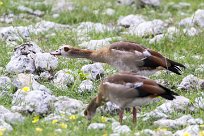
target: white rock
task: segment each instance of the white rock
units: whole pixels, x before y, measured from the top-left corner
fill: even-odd
[[[185,34],[189,36],[194,36],[199,34],[200,32],[200,31],[193,27],[189,28],[187,28],[183,29],[184,34]]]
[[[10,78],[6,76],[1,76],[0,79],[0,97],[4,96],[2,95],[8,94],[8,91],[12,88],[12,84]]]
[[[204,96],[200,96],[202,97],[197,97],[195,100],[195,104],[194,105],[199,108],[204,109]]]
[[[176,9],[180,9],[189,8],[191,7],[191,4],[186,2],[178,2],[180,3],[173,4],[172,7]]]
[[[160,127],[171,128],[177,128],[182,126],[195,125],[199,125],[203,123],[203,120],[201,119],[195,119],[190,115],[185,115],[179,118],[174,120],[168,119],[161,119],[154,122],[154,125],[156,125]]]
[[[49,80],[53,78],[53,76],[47,71],[40,73],[40,78],[44,80]]]
[[[14,113],[5,108],[6,107],[0,106],[0,120],[6,121],[5,122],[10,124],[13,125],[18,123],[22,123],[24,121],[24,117],[20,114],[15,112]]]
[[[112,122],[112,129],[114,133],[124,134],[125,133],[130,133],[131,132],[130,128],[126,125],[119,125],[115,123],[119,123],[118,122],[114,122],[113,124]]]
[[[58,59],[49,53],[36,53],[35,64],[37,70],[44,71],[48,71],[56,69],[58,64]]]
[[[144,120],[146,120],[152,118],[166,118],[168,117],[167,114],[171,114],[172,112],[181,111],[185,111],[188,106],[189,108],[190,104],[190,100],[187,98],[183,96],[176,96],[176,99],[172,100],[173,101],[167,100],[166,101],[166,102],[159,106],[154,110],[148,113],[145,113],[144,116]]]
[[[13,129],[11,125],[0,119],[0,130],[4,130],[5,128],[5,131],[12,131]]]
[[[88,129],[103,129],[107,126],[105,124],[101,123],[91,123],[88,127]]]
[[[174,35],[174,34],[178,34],[180,32],[179,29],[173,26],[171,28],[170,26],[167,30],[167,34]]]
[[[164,34],[160,34],[155,36],[151,39],[150,39],[149,43],[152,44],[158,43],[159,42],[166,37],[165,36]]]
[[[14,78],[13,83],[13,85],[17,87],[18,89],[22,89],[24,87],[30,87],[30,90],[39,90],[44,91],[48,93],[52,92],[51,91],[43,85],[39,84],[36,80],[35,82],[34,75],[30,74],[26,74],[20,73],[22,74],[18,74],[16,78]]]
[[[56,121],[61,122],[68,121],[67,115],[71,115],[72,114],[67,114],[61,113],[66,116],[63,116],[58,113],[52,113],[50,114],[43,119],[43,121],[48,122],[52,122],[54,120],[58,120]]]
[[[182,26],[189,27],[190,25],[190,27],[198,25],[199,26],[203,28],[204,28],[204,10],[198,9],[192,16],[184,19],[179,22],[179,25]]]
[[[59,1],[51,0],[45,0],[45,4],[47,5],[52,4],[52,12],[56,13],[60,13],[62,11],[71,11],[75,9],[75,6],[73,2],[69,0],[57,0]]]
[[[200,27],[204,28],[204,10],[198,9],[192,17],[194,19],[195,23],[199,25]]]
[[[59,96],[61,97],[57,97],[57,101],[54,104],[56,114],[57,113],[64,113],[68,114],[69,113],[74,114],[78,113],[83,110],[84,106],[83,102],[75,99],[70,98],[63,96]]]
[[[25,43],[19,46],[14,49],[14,53],[11,58],[10,62],[6,65],[6,70],[10,73],[22,73],[27,72],[31,73],[35,72],[35,63],[34,65],[35,54],[41,52],[41,50],[35,43],[31,42],[32,43]]]
[[[70,84],[74,83],[74,76],[73,76],[71,71],[67,69],[63,69],[63,70],[58,71],[54,76],[53,82],[56,87],[60,88],[64,88],[64,89],[68,87]]]
[[[106,32],[113,31],[113,28],[112,28],[100,23],[87,22],[84,22],[80,23],[80,24],[77,28],[77,32],[80,33],[84,33],[82,34],[90,32],[102,33]]]
[[[115,10],[113,9],[109,8],[107,9],[102,13],[109,16],[113,16],[115,14]]]
[[[191,74],[192,75],[189,75],[183,78],[182,82],[178,85],[178,89],[188,90],[193,89],[203,89],[204,81],[203,79],[200,79],[195,76]]]
[[[79,44],[80,47],[92,50],[95,50],[106,46],[110,44],[110,41],[113,39],[109,38],[105,38],[107,39],[95,40],[91,40],[87,42],[82,42],[84,43]]]
[[[186,133],[187,133],[191,136],[198,136],[199,134],[199,126],[197,125],[192,125],[185,128],[186,129],[176,131],[173,136],[182,136]]]
[[[134,26],[135,27],[144,22],[145,22],[145,20],[143,16],[139,15],[134,15],[132,14],[124,17],[120,17],[118,21],[118,25],[125,26],[125,27]]]
[[[162,130],[158,130],[156,131],[148,129],[145,129],[140,132],[135,133],[135,136],[147,135],[148,136],[172,136],[173,135],[171,131]]]
[[[93,87],[93,82],[89,80],[86,80],[82,81],[83,82],[79,85],[78,92],[80,93],[87,92],[91,92],[93,90],[94,86]]]
[[[118,4],[126,6],[131,5],[134,3],[134,0],[117,0],[117,2]]]
[[[118,114],[118,110],[120,109],[119,106],[118,106],[115,104],[109,101],[110,102],[105,102],[107,103],[100,107],[100,109],[102,114],[112,114],[110,115]]]
[[[21,42],[25,39],[31,40],[30,39],[30,34],[36,34],[43,33],[49,31],[63,30],[71,27],[68,25],[57,24],[57,23],[46,21],[45,22],[44,20],[39,22],[34,25],[25,26],[21,26],[13,27],[14,26],[8,27],[0,27],[0,38],[7,42],[7,44],[11,43],[9,44],[15,43],[16,45],[16,41],[21,41]]]
[[[179,22],[179,26],[190,27],[194,26],[194,20],[190,17],[183,19]]]
[[[166,26],[166,25],[162,20],[158,20],[156,19],[152,21],[147,21],[142,23],[135,27],[134,26],[130,26],[129,30],[128,31],[129,34],[134,35],[141,36],[139,37],[148,36],[155,35],[163,33],[164,29]]]
[[[82,71],[86,74],[88,74],[87,78],[92,79],[92,80],[100,78],[104,73],[104,71],[103,67],[101,63],[94,63],[92,64],[85,65],[81,68],[81,72]]]
[[[17,9],[24,12],[32,13],[34,11],[30,8],[26,7],[22,5],[20,6],[18,6]]]
[[[160,0],[141,0],[141,1],[143,5],[154,6],[160,6]]]
[[[42,115],[50,113],[52,110],[55,99],[56,100],[55,96],[52,95],[46,92],[40,90],[36,90],[25,92],[24,92],[20,89],[15,92],[15,93],[13,97],[12,104],[12,108],[11,106],[12,111],[14,111],[27,114],[33,113],[38,115]]]

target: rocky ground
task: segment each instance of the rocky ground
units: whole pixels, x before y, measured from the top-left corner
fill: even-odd
[[[204,74],[204,45],[204,2],[201,0],[184,0],[181,2],[177,0],[107,0],[100,1],[92,0],[61,0],[55,1],[51,0],[25,1],[20,0],[14,1],[0,0],[0,93],[0,136],[5,135],[17,136],[22,135],[97,135],[109,136],[128,135],[140,136],[144,135],[157,136],[204,136]],[[125,115],[123,125],[118,124],[117,106],[109,102],[98,109],[97,114],[90,124],[83,116],[83,111],[88,103],[97,93],[97,87],[102,79],[107,76],[117,72],[115,69],[105,64],[95,63],[85,59],[57,58],[49,54],[50,51],[55,50],[63,44],[69,44],[80,48],[95,49],[103,47],[116,41],[130,41],[142,44],[161,53],[170,58],[184,64],[187,68],[181,76],[176,75],[168,72],[159,72],[152,76],[151,78],[175,91],[181,95],[172,101],[168,101],[158,98],[146,106],[141,107],[138,114],[138,120],[136,125],[131,123],[131,114],[128,110]]]

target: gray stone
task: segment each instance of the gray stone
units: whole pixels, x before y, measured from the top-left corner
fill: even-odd
[[[12,56],[10,61],[9,62],[6,66],[6,70],[10,73],[23,73],[27,72],[30,73],[34,73],[36,69],[35,68],[35,63],[34,65],[35,59],[35,54],[41,52],[41,50],[35,43],[31,42],[32,43],[25,43],[19,46],[14,49],[14,52]]]
[[[107,9],[102,13],[109,16],[113,16],[115,14],[115,10],[113,9],[109,8]]]
[[[192,125],[185,128],[186,129],[176,131],[173,136],[182,136],[186,133],[187,133],[191,136],[198,136],[199,134],[199,126],[197,125]]]
[[[173,136],[172,132],[171,131],[163,130],[161,129],[160,131],[160,129],[155,131],[153,130],[147,129],[145,129],[140,132],[135,133],[135,136],[147,135],[148,136]]]
[[[107,39],[95,40],[91,40],[87,42],[82,42],[84,43],[79,44],[80,47],[92,50],[95,50],[106,46],[110,44],[110,41],[113,39],[109,38],[105,38]]]
[[[100,108],[101,113],[104,114],[109,114],[113,115],[118,114],[119,108],[120,110],[119,106],[118,106],[115,104],[109,101],[110,102],[107,102],[102,106]]]
[[[194,26],[194,22],[192,18],[190,17],[183,19],[179,22],[179,26],[186,27],[193,27]]]
[[[103,67],[101,63],[94,63],[92,64],[85,65],[81,68],[81,72],[82,71],[86,74],[88,74],[87,78],[90,79],[94,80],[95,79],[99,79],[102,75],[103,77],[104,71]]]
[[[55,70],[57,67],[58,63],[58,59],[49,53],[36,53],[35,64],[36,69],[40,71],[48,71]]]
[[[160,34],[155,36],[151,39],[150,39],[149,43],[152,44],[158,43],[159,42],[166,37],[165,36],[164,34]]]
[[[82,82],[79,86],[78,91],[79,93],[90,92],[93,90],[94,86],[93,87],[93,82],[89,80],[86,80],[82,81]]]
[[[8,91],[12,88],[12,84],[10,78],[6,76],[1,76],[0,79],[0,97],[8,93]]]
[[[178,89],[179,89],[188,90],[186,91],[193,89],[203,89],[204,81],[203,79],[200,79],[195,76],[191,74],[192,75],[189,75],[183,78],[182,82],[178,85]]]
[[[183,96],[176,96],[176,99],[172,100],[173,101],[167,100],[166,101],[166,102],[159,106],[154,110],[148,113],[145,113],[144,116],[143,120],[147,120],[151,118],[158,118],[156,119],[163,118],[167,118],[169,113],[170,115],[172,112],[181,111],[185,111],[187,107],[188,109],[190,106],[190,100],[187,98]]]
[[[12,104],[12,108],[11,106],[12,111],[14,111],[26,114],[30,114],[32,113],[38,115],[44,115],[50,113],[52,111],[54,102],[56,100],[55,96],[52,95],[46,92],[39,90],[34,90],[26,92],[20,89],[16,91],[13,97]]]
[[[105,124],[101,123],[91,123],[88,127],[88,129],[103,129],[107,126]]]
[[[51,91],[43,85],[39,84],[34,78],[34,75],[30,74],[26,74],[20,73],[22,74],[18,74],[16,78],[14,78],[13,83],[13,85],[17,87],[18,89],[22,89],[24,87],[30,87],[30,90],[39,90],[44,91],[48,93],[52,92]]]
[[[118,21],[118,25],[124,26],[127,27],[133,26],[136,27],[140,24],[144,22],[145,22],[145,20],[143,16],[139,15],[134,15],[132,14],[124,17],[120,17]]]
[[[198,108],[204,109],[204,96],[200,96],[202,97],[197,97],[195,100],[195,101],[194,105]]]
[[[80,23],[80,25],[76,28],[78,29],[76,29],[78,33],[84,33],[82,34],[90,32],[102,33],[106,32],[113,31],[113,28],[112,28],[100,23],[87,22],[84,22]]]
[[[192,28],[187,28],[183,29],[184,34],[188,35],[189,36],[194,36],[199,34],[201,32],[199,30],[194,27],[190,27]]]
[[[63,116],[58,113],[54,113],[50,114],[43,119],[43,121],[48,122],[52,122],[54,120],[58,120],[56,121],[60,122],[68,121],[67,115],[72,115],[70,114],[62,114],[65,116]]]
[[[11,131],[13,130],[12,126],[4,121],[0,119],[0,130]]]
[[[196,24],[201,27],[204,28],[204,10],[198,9],[192,17],[194,19],[195,23]]]
[[[40,73],[40,78],[44,80],[49,80],[53,78],[53,76],[47,71]]]
[[[163,33],[164,29],[165,29],[166,25],[162,20],[158,20],[156,19],[152,21],[147,21],[139,24],[138,26],[134,27],[135,26],[130,26],[129,30],[128,31],[129,34],[134,35],[141,36],[139,37],[148,36],[157,35]]]
[[[48,4],[52,4],[52,12],[56,13],[60,13],[62,11],[71,11],[75,9],[75,6],[73,2],[69,0],[57,0],[59,1],[51,0],[45,0],[45,4],[47,5]]]
[[[132,132],[131,131],[130,128],[126,125],[120,125],[120,123],[118,122],[114,122],[112,123],[112,127],[113,133],[123,134],[128,133]]]
[[[168,119],[161,119],[154,122],[154,125],[156,125],[162,128],[162,127],[167,128],[178,128],[182,126],[195,125],[199,125],[203,123],[203,120],[199,118],[195,119],[190,115],[185,115],[179,118],[174,120]]]
[[[66,89],[70,84],[74,83],[74,76],[73,76],[71,71],[67,69],[63,69],[63,70],[58,71],[54,76],[53,82],[55,86],[59,88],[63,88]]]
[[[133,4],[134,2],[134,0],[117,0],[117,3],[121,5],[128,6]]]
[[[24,121],[24,117],[20,114],[16,112],[14,112],[14,113],[5,108],[6,107],[0,106],[0,120],[4,121],[9,124],[14,125],[18,123],[22,123]]]
[[[81,112],[83,110],[84,106],[83,102],[75,99],[70,98],[63,96],[59,96],[61,97],[57,97],[57,101],[54,104],[56,114],[57,113],[73,114],[75,114]]]
[[[153,6],[160,6],[161,1],[160,3],[161,0],[141,0],[142,5]]]

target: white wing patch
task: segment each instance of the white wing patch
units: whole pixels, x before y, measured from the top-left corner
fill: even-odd
[[[151,56],[151,53],[147,50],[146,49],[143,53],[144,56],[147,57]]]
[[[143,86],[143,82],[137,82],[134,84],[134,88],[137,88]]]

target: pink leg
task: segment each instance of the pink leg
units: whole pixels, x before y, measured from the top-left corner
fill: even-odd
[[[133,123],[136,123],[137,119],[137,111],[135,107],[133,107]]]
[[[120,109],[119,114],[119,121],[121,125],[122,123],[123,116],[124,110],[125,109]]]

